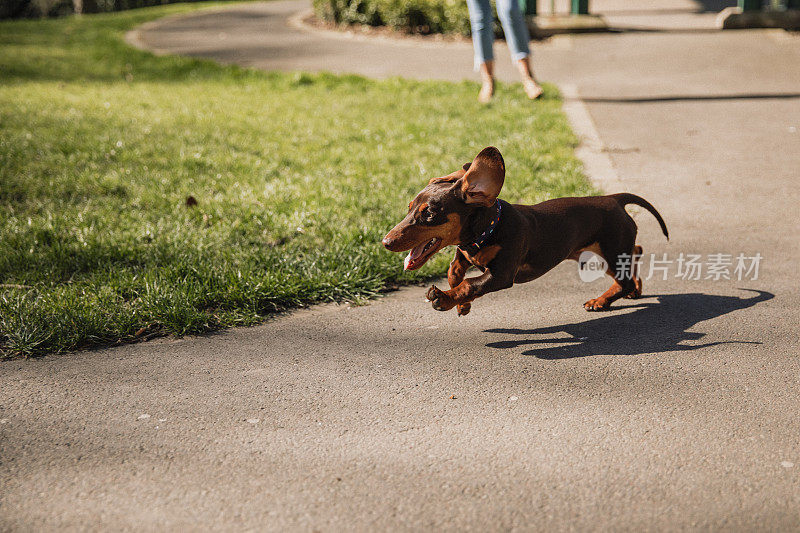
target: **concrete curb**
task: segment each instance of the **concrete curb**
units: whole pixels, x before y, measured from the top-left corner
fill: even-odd
[[[124,39],[125,43],[139,50],[150,52],[156,55],[165,55],[164,51],[154,48],[147,47],[141,38],[141,34],[140,29],[144,29],[142,25],[136,29],[125,32]]]
[[[609,26],[604,17],[599,15],[539,15],[526,17],[529,30],[532,36],[539,38],[546,38],[555,35],[579,33],[592,33],[609,31]]]
[[[580,98],[577,86],[565,84],[560,87],[564,99],[562,108],[567,117],[574,132],[580,138],[580,143],[575,152],[577,157],[583,162],[585,173],[594,186],[606,193],[623,191],[624,185],[614,168],[610,158],[604,150],[604,145],[585,104]]]
[[[742,12],[739,8],[733,7],[729,7],[720,12],[717,18],[717,25],[723,29],[777,28],[788,30],[796,30],[800,29],[800,10],[795,9],[784,11],[766,11]]]

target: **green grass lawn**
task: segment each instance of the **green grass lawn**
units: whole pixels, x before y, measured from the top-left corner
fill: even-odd
[[[129,48],[122,40],[124,31],[147,20],[198,7],[194,3],[79,18],[0,22],[0,356],[37,355],[129,341],[159,334],[186,334],[255,323],[278,311],[320,301],[357,300],[375,295],[388,284],[420,281],[443,273],[450,254],[444,252],[415,274],[402,273],[402,255],[383,251],[379,239],[404,215],[410,199],[430,178],[451,172],[490,143],[502,149],[509,170],[502,198],[532,203],[549,197],[591,193],[572,150],[577,142],[561,112],[557,91],[548,86],[544,100],[529,103],[519,86],[501,86],[496,104],[484,108],[475,101],[478,85],[399,80],[371,81],[360,77],[290,73],[264,73],[192,59],[156,56]],[[186,207],[189,195],[198,205]]]

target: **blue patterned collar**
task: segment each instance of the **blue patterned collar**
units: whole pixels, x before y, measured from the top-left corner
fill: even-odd
[[[483,232],[470,243],[458,246],[457,247],[471,256],[476,254],[486,243],[494,232],[499,223],[502,207],[500,200],[498,199],[495,204],[497,211],[496,215]]]

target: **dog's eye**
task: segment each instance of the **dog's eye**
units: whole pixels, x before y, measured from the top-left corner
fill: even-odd
[[[436,214],[435,210],[433,208],[429,207],[423,212],[423,217],[426,221],[430,222],[431,221],[435,218]]]

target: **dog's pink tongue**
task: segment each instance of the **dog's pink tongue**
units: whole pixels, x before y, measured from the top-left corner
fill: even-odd
[[[404,260],[404,270],[413,270],[415,267],[414,262],[418,259],[423,252],[424,248],[427,243],[424,243],[416,247],[411,250]]]

